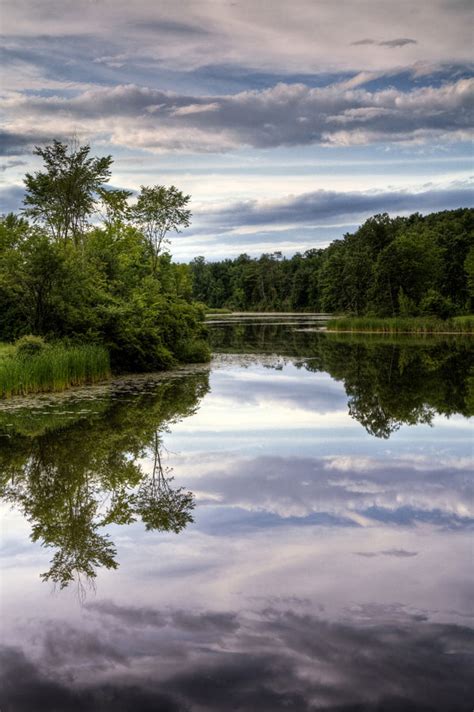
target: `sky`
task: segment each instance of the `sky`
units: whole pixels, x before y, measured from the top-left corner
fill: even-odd
[[[135,0],[17,0],[3,5],[1,21],[2,47],[1,211],[18,210],[21,206],[24,172],[41,168],[32,148],[57,139],[91,144],[92,154],[114,156],[111,185],[137,192],[141,185],[172,184],[191,196],[192,226],[172,238],[171,253],[181,262],[203,254],[209,260],[280,250],[285,255],[327,245],[378,212],[400,215],[472,206],[472,113],[474,89],[472,54],[473,3],[463,0],[295,0],[291,3],[281,0]]]

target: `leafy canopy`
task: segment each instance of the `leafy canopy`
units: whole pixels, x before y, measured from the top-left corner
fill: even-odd
[[[24,181],[26,189],[24,214],[45,227],[55,240],[73,240],[76,244],[86,228],[87,221],[94,211],[99,198],[99,193],[103,185],[110,179],[112,156],[90,157],[90,145],[70,146],[55,139],[53,143],[42,148],[36,147],[34,153],[43,159],[45,170],[26,174]]]

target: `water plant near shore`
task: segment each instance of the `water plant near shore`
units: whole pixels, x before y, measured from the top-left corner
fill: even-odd
[[[5,357],[0,360],[0,397],[6,397],[50,391],[62,391],[69,387],[95,382],[110,376],[110,363],[108,351],[102,346],[90,344],[71,346],[66,346],[59,343],[45,347],[35,355],[19,356],[12,351]]]
[[[343,317],[330,320],[330,331],[368,332],[387,333],[403,333],[424,334],[447,333],[474,333],[474,316],[462,316],[444,320],[433,317],[398,317],[388,318],[366,317]]]

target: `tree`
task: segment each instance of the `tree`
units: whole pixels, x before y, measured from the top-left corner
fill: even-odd
[[[187,207],[190,197],[172,185],[168,188],[160,185],[150,187],[142,186],[137,202],[132,210],[132,216],[137,227],[142,233],[148,245],[150,251],[152,264],[152,272],[156,273],[159,256],[163,250],[164,245],[169,243],[167,236],[170,231],[180,232],[182,228],[190,225],[191,212]]]
[[[36,147],[34,153],[43,159],[45,170],[26,174],[24,181],[26,189],[24,213],[46,228],[55,241],[65,241],[72,239],[77,245],[83,232],[88,219],[94,211],[103,184],[109,180],[112,157],[89,157],[90,145],[70,146],[55,139],[52,144],[42,148]]]

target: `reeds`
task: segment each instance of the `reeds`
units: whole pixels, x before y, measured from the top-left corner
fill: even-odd
[[[0,397],[7,397],[49,391],[61,391],[73,386],[96,382],[110,375],[110,364],[108,352],[104,347],[93,345],[80,345],[70,347],[58,344],[45,347],[38,355],[21,357],[14,352],[0,359]]]
[[[332,319],[328,324],[328,331],[366,332],[383,333],[441,334],[458,333],[474,333],[474,316],[461,316],[445,320],[434,317],[395,317],[387,318],[365,317],[345,317]]]

